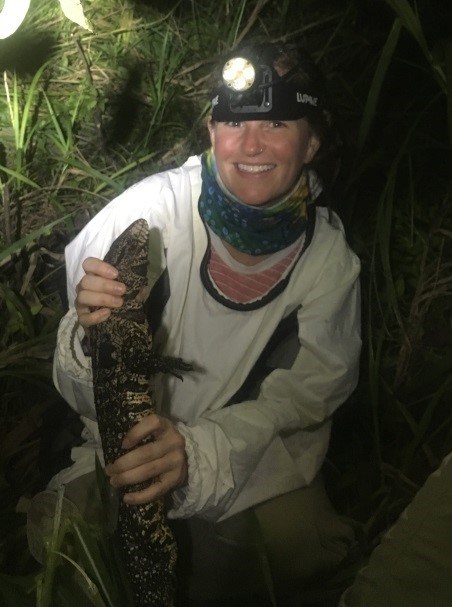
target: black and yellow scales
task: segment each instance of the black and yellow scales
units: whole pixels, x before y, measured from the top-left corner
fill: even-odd
[[[142,418],[155,410],[154,387],[154,375],[159,372],[186,371],[191,367],[179,359],[161,357],[154,352],[150,327],[143,307],[148,281],[148,250],[149,227],[145,219],[139,219],[130,225],[113,243],[104,259],[119,271],[118,279],[125,284],[127,289],[122,308],[114,309],[107,320],[90,328],[90,340],[93,374],[94,396],[105,463],[111,463],[126,452],[121,446],[123,438],[129,429]],[[135,607],[171,607],[174,603],[175,585],[176,543],[167,522],[163,498],[144,505],[127,505],[120,499],[117,530],[134,598]],[[145,485],[128,486],[125,491],[137,491]]]

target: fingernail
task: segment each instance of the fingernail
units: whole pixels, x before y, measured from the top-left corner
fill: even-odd
[[[114,268],[108,268],[107,272],[108,276],[114,279],[118,276],[118,270]]]
[[[126,289],[125,285],[121,283],[118,283],[114,285],[114,289],[115,293],[120,294],[122,294],[121,295],[125,293]]]
[[[122,448],[124,449],[128,449],[132,447],[132,445],[129,439],[125,438],[122,443]]]
[[[109,317],[111,313],[110,309],[106,308],[104,308],[98,311],[100,321],[101,320],[105,320]]]

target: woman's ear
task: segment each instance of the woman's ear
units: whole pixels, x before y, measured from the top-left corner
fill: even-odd
[[[210,113],[207,117],[207,119],[206,123],[209,133],[210,140],[212,148],[214,146],[215,134],[215,123],[212,119],[212,117]]]
[[[309,138],[309,139],[306,151],[305,160],[305,164],[309,164],[314,158],[321,145],[320,139],[313,130]]]

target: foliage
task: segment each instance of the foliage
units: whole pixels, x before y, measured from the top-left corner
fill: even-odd
[[[0,545],[1,597],[7,605],[32,605],[37,580],[50,589],[49,566],[42,572],[27,553],[23,516],[13,511],[20,496],[30,496],[45,484],[41,458],[48,415],[63,407],[51,383],[51,360],[58,322],[65,308],[63,250],[66,243],[113,195],[148,173],[176,164],[207,146],[204,124],[213,58],[249,36],[304,40],[328,77],[343,128],[343,160],[332,191],[352,245],[362,260],[363,322],[363,349],[361,381],[352,399],[338,412],[326,470],[337,507],[362,524],[370,547],[397,516],[452,445],[450,403],[451,397],[451,238],[452,44],[440,2],[330,0],[326,2],[284,0],[167,2],[138,0],[87,0],[83,4],[94,33],[82,30],[64,18],[54,0],[34,2],[21,29],[0,44],[0,188],[2,207],[0,234],[0,391],[0,497],[2,520]],[[68,559],[56,554],[69,541],[68,558],[83,563],[76,544],[73,518],[55,531],[53,561],[58,581],[63,567],[75,569]],[[102,591],[87,568],[69,578],[77,585],[86,574],[95,586],[87,604],[101,604]]]
[[[451,226],[451,186],[449,171],[451,153],[447,107],[450,102],[447,76],[450,58],[446,51],[448,45],[439,32],[423,31],[421,17],[408,2],[387,1],[396,14],[386,24],[387,38],[381,37],[381,54],[374,57],[374,72],[363,104],[362,118],[357,127],[354,154],[342,185],[347,204],[342,213],[349,222],[353,245],[363,261],[362,281],[363,295],[364,347],[360,385],[351,402],[339,413],[336,427],[337,439],[333,441],[332,475],[338,478],[339,492],[351,516],[365,519],[364,528],[372,546],[400,513],[426,478],[452,448],[451,419],[448,404],[451,398],[451,327],[450,322],[452,283],[450,276]],[[347,458],[360,460],[354,466]]]
[[[25,17],[30,6],[30,0],[3,0],[0,6],[0,38],[3,39],[11,35],[19,28]],[[79,0],[60,0],[61,8],[66,17],[83,27],[92,31],[90,24],[84,15],[83,8]]]

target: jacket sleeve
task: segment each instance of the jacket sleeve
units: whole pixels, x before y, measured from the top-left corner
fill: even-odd
[[[192,425],[179,427],[185,438],[189,465],[189,486],[174,492],[174,507],[169,515],[173,517],[186,517],[195,514],[215,520],[227,517],[262,501],[308,484],[321,467],[328,447],[331,417],[335,409],[347,399],[357,384],[361,342],[360,335],[360,314],[359,261],[341,238],[342,244],[329,255],[327,264],[319,275],[298,313],[298,328],[299,352],[290,368],[277,368],[268,375],[261,385],[257,399],[239,403],[205,414]]]
[[[61,321],[58,330],[57,343],[53,361],[53,377],[54,385],[66,401],[76,412],[92,421],[96,420],[92,382],[91,359],[84,354],[81,344],[84,336],[84,330],[78,323],[75,308],[71,307]]]

